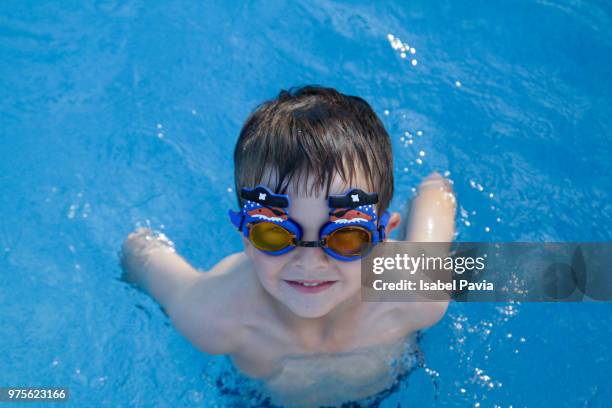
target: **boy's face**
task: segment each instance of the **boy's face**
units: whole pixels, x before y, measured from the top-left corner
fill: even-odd
[[[253,263],[258,279],[267,292],[297,315],[306,318],[314,318],[324,316],[340,303],[358,293],[361,285],[360,260],[347,262],[337,260],[329,256],[320,248],[298,247],[282,255],[272,256],[258,250],[243,236],[245,251]],[[289,197],[290,205],[288,209],[290,217],[302,227],[303,234],[302,241],[319,241],[319,230],[329,219],[329,209],[324,190],[317,195],[305,196],[306,191],[300,190],[300,195],[295,195],[295,186],[289,186],[286,193]],[[354,185],[347,186],[338,175],[332,182],[329,195],[337,195],[345,193],[349,188],[359,188],[364,191],[371,192],[362,177],[358,177]],[[399,214],[393,213],[387,227],[387,234],[399,224]],[[307,180],[310,186],[311,180]]]

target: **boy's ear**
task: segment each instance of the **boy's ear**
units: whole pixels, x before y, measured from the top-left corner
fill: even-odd
[[[390,233],[401,224],[401,217],[399,212],[393,212],[391,214],[386,227],[385,230],[385,234],[387,238],[388,239],[389,239]]]

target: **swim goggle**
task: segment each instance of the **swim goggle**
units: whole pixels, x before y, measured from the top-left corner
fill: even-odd
[[[242,188],[241,197],[246,201],[241,211],[237,212],[229,210],[230,220],[257,249],[271,255],[281,255],[298,247],[319,247],[333,258],[344,261],[352,261],[363,258],[377,243],[385,241],[385,228],[390,215],[387,210],[378,220],[375,205],[378,201],[378,193],[366,193],[359,189],[351,189],[342,195],[328,196],[329,221],[320,228],[318,241],[302,241],[303,232],[301,226],[289,217],[288,211],[289,203],[288,195],[275,194],[263,186],[259,185],[254,188]]]

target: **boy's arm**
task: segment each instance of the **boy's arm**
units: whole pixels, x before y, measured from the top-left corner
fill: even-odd
[[[450,249],[450,244],[455,238],[456,199],[450,182],[435,171],[420,183],[418,190],[418,194],[411,202],[404,227],[405,239],[412,242],[436,242],[440,244],[427,246],[428,256],[447,256]],[[412,309],[410,314],[413,330],[419,330],[436,324],[444,315],[448,307],[448,301],[440,301],[436,302],[429,301],[425,302],[407,302]],[[445,282],[452,278],[452,273],[443,273],[439,278]]]
[[[231,313],[224,299],[225,294],[219,283],[220,278],[211,272],[203,273],[199,272],[174,251],[171,243],[163,236],[157,236],[149,229],[139,229],[128,236],[122,247],[121,256],[121,264],[124,270],[123,279],[143,289],[161,305],[172,321],[174,325],[188,340],[202,351],[212,354],[228,354],[235,350],[235,345],[240,338],[230,317]],[[216,266],[222,266],[232,260],[227,258]]]
[[[123,280],[133,284],[145,291],[166,310],[180,292],[195,282],[200,274],[194,268],[175,252],[170,241],[162,235],[157,236],[149,229],[141,228],[128,235],[122,246],[121,255],[121,265],[123,269]]]

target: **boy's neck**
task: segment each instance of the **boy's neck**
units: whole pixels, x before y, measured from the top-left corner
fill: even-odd
[[[357,293],[339,304],[326,315],[316,318],[306,318],[299,316],[294,313],[286,306],[271,296],[272,304],[273,309],[277,316],[305,349],[315,351],[332,351],[335,349],[344,349],[353,337],[356,327],[353,322],[358,321],[358,317],[362,312],[364,304],[361,300],[360,292]]]

